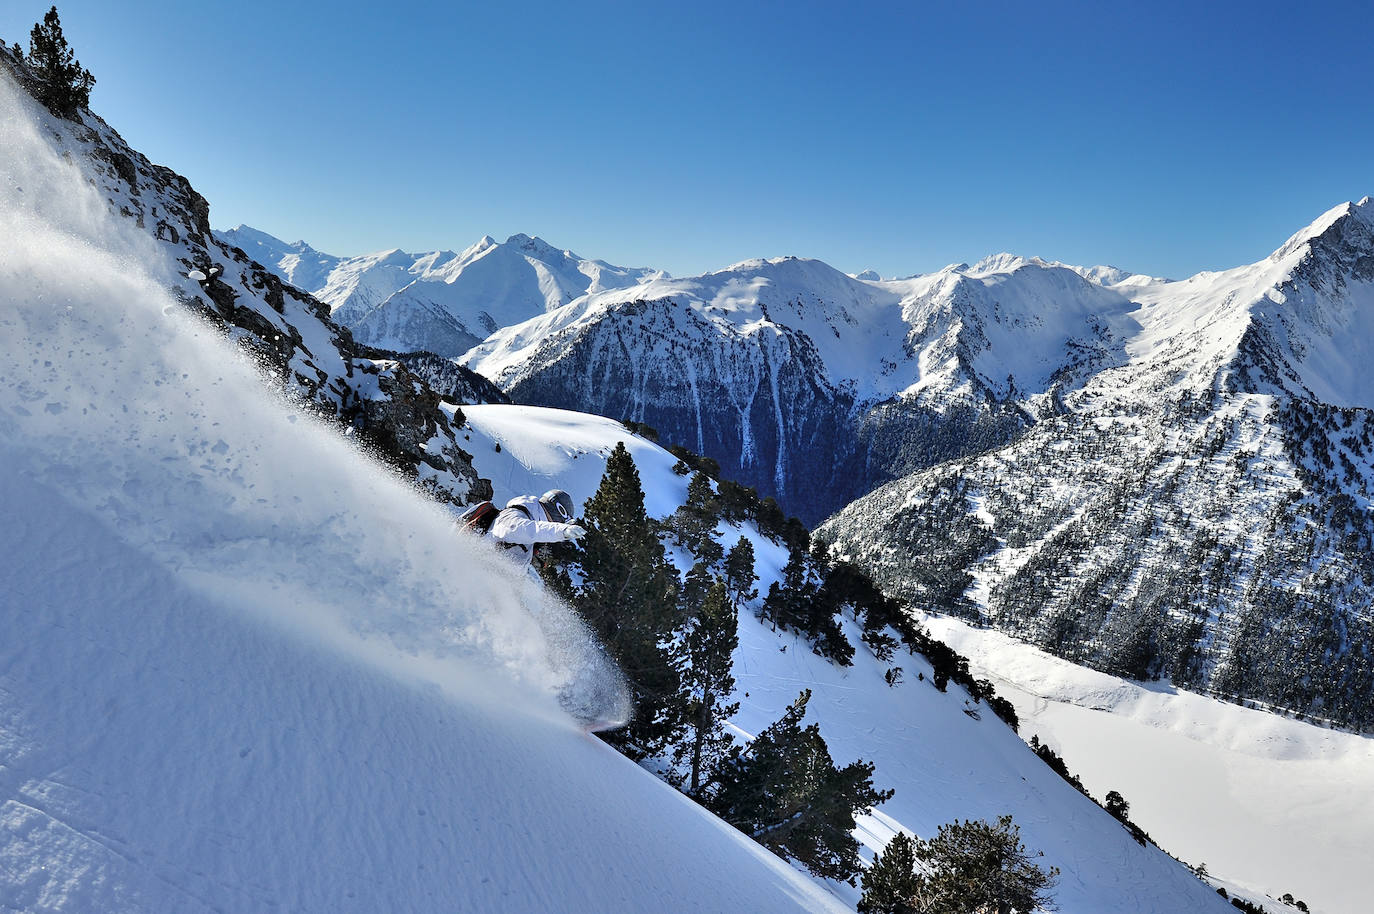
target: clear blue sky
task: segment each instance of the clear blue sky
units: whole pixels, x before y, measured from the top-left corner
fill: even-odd
[[[845,270],[907,275],[1000,251],[1176,276],[1258,260],[1331,205],[1374,193],[1374,9],[1367,4],[1221,3],[765,3],[543,2],[225,2],[71,0],[58,4],[67,36],[97,80],[92,106],[136,147],[185,175],[209,198],[217,228],[242,222],[332,253],[465,247],[484,234],[531,233],[586,256],[692,275],[753,256],[815,256]],[[9,0],[0,7],[0,37],[23,42],[49,3]]]

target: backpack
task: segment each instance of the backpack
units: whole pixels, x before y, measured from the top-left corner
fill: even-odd
[[[495,519],[500,513],[500,509],[496,508],[490,500],[481,502],[466,509],[460,516],[458,520],[460,528],[477,535],[484,535],[488,533]]]
[[[490,500],[479,503],[468,508],[459,516],[458,523],[460,528],[477,535],[486,535],[501,512]],[[513,508],[527,517],[533,519],[529,510],[524,505],[517,505]]]

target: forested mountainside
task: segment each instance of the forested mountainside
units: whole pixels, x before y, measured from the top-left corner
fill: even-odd
[[[956,460],[913,474],[860,499],[826,524],[820,533],[913,603],[997,626],[1069,659],[1141,680],[1162,677],[1192,689],[1261,703],[1360,730],[1374,729],[1374,522],[1369,513],[1374,464],[1374,384],[1366,369],[1374,339],[1374,207],[1367,199],[1329,211],[1262,262],[1233,270],[1134,288],[1136,329],[1120,363],[1102,370],[1013,442],[971,459]]]
[[[154,165],[95,114],[83,109],[75,120],[45,118],[43,129],[54,155],[78,169],[99,190],[111,209],[144,230],[152,243],[144,254],[157,259],[167,284],[181,301],[214,323],[251,355],[274,388],[316,413],[347,426],[388,462],[415,477],[439,499],[462,504],[489,491],[489,484],[478,479],[467,454],[458,446],[450,421],[438,407],[439,396],[397,360],[374,358],[330,318],[328,306],[287,282],[211,232],[208,202],[184,178],[165,166]],[[7,47],[0,51],[0,67],[31,93],[35,84],[24,63]]]

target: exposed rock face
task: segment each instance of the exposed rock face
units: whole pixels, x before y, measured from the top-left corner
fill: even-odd
[[[451,360],[428,352],[413,352],[401,354],[385,354],[381,357],[395,358],[449,403],[462,404],[507,404],[512,402],[508,396],[486,378]]]
[[[328,306],[282,280],[239,249],[215,238],[210,230],[208,202],[183,177],[132,150],[114,130],[87,109],[74,121],[49,119],[54,145],[103,191],[112,209],[132,220],[156,241],[155,254],[164,259],[168,280],[179,299],[219,327],[253,357],[273,386],[318,414],[356,431],[389,463],[414,476],[439,499],[459,504],[487,496],[491,486],[472,469],[470,458],[457,445],[455,431],[438,405],[440,397],[401,365],[368,359],[345,329],[332,322]],[[0,54],[0,78],[13,78],[22,86],[32,86],[25,65],[6,48]],[[208,276],[202,282],[188,276],[193,270]]]

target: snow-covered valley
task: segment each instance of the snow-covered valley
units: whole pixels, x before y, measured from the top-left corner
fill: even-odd
[[[1365,872],[1369,848],[1374,846],[1374,739],[1284,717],[1161,685],[1124,680],[1068,663],[993,630],[976,628],[949,616],[925,619],[932,632],[969,658],[972,667],[995,682],[1000,693],[1015,703],[1025,735],[1035,734],[1058,750],[1096,798],[1116,789],[1131,803],[1131,817],[1164,846],[1190,863],[1206,863],[1212,875],[1246,888],[1271,910],[1282,910],[1277,899],[1287,891],[1318,912],[1358,912],[1366,906]]]

